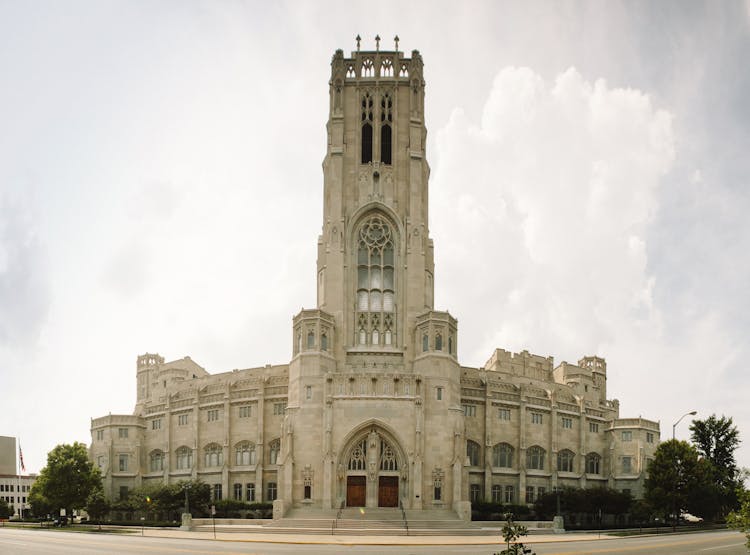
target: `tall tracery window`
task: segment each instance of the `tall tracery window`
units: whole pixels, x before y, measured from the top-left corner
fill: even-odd
[[[255,445],[246,441],[238,444],[235,449],[235,464],[239,466],[246,465],[254,465],[256,462],[256,454]]]
[[[381,102],[381,108],[380,120],[381,122],[380,135],[381,163],[388,165],[392,165],[392,100],[389,94],[385,93],[382,97]]]
[[[164,468],[164,454],[161,450],[156,450],[151,452],[150,457],[150,472],[162,471]]]
[[[469,464],[472,466],[479,466],[480,462],[480,446],[478,443],[471,440],[467,440],[467,456],[469,460]]]
[[[387,471],[398,471],[398,462],[394,451],[390,445],[382,439],[381,442],[381,453],[380,470]]]
[[[348,464],[348,470],[366,470],[367,439],[363,439],[352,451]]]
[[[591,452],[586,457],[586,472],[590,474],[600,474],[601,456],[594,452]]]
[[[374,214],[365,220],[359,228],[356,238],[358,243],[357,258],[357,323],[356,340],[361,345],[369,344],[376,345],[391,345],[394,340],[395,284],[395,250],[396,238],[391,226],[382,215]]]
[[[192,466],[192,450],[186,446],[182,446],[176,450],[176,467],[178,470],[185,469],[190,469]]]
[[[278,464],[278,459],[280,452],[280,439],[276,439],[269,443],[269,464],[274,465]]]
[[[215,443],[206,446],[204,450],[205,452],[205,467],[217,467],[223,465],[223,452],[221,446]]]
[[[513,464],[513,447],[507,443],[498,443],[493,448],[493,467],[512,468]]]
[[[362,109],[361,118],[362,122],[361,133],[361,163],[366,164],[372,162],[373,158],[373,100],[369,92],[364,94],[362,101]]]
[[[569,450],[565,449],[558,452],[557,457],[557,467],[558,471],[573,472],[574,457],[574,453]]]
[[[526,464],[528,469],[544,470],[545,464],[545,450],[539,446],[535,445],[527,449],[526,456]]]

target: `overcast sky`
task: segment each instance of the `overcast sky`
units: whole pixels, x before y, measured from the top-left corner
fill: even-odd
[[[42,469],[48,451],[59,442],[90,441],[90,418],[134,410],[136,355],[157,352],[170,361],[188,355],[212,373],[290,361],[292,314],[315,306],[315,246],[322,222],[322,174],[331,54],[338,48],[352,52],[358,32],[369,49],[379,33],[387,50],[398,33],[401,50],[419,49],[425,61],[428,158],[431,165],[430,226],[435,243],[436,305],[459,318],[459,356],[463,365],[482,366],[496,347],[555,356],[555,364],[594,354],[608,359],[608,397],[620,399],[621,416],[660,420],[663,440],[671,437],[673,423],[689,410],[733,417],[746,444],[737,452],[739,465],[750,466],[750,346],[750,187],[750,2],[364,2],[0,1],[0,382],[3,414],[0,435],[20,436],[28,472]],[[687,418],[677,429],[678,438],[689,438]]]

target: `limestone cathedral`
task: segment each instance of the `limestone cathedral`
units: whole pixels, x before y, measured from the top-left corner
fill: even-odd
[[[612,487],[641,496],[646,468],[659,440],[659,423],[639,418],[619,418],[619,401],[606,398],[606,360],[592,355],[555,366],[551,357],[495,350],[480,369],[460,366],[457,319],[433,306],[434,248],[429,232],[423,61],[419,52],[381,51],[378,38],[375,50],[356,49],[348,58],[338,49],[332,57],[327,149],[324,161],[324,215],[317,247],[317,306],[293,316],[291,362],[211,375],[189,357],[168,362],[156,353],[136,358],[137,400],[133,415],[110,415],[92,419],[90,457],[102,470],[107,495],[116,500],[138,485],[198,478],[212,486],[213,497],[274,502],[275,518],[293,507],[337,508],[343,506],[451,509],[462,519],[470,516],[470,502],[481,500],[531,504],[537,496],[559,487]]]

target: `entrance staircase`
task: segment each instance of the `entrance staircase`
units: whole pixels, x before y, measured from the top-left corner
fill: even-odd
[[[403,511],[399,508],[366,508],[348,507],[339,511],[307,508],[291,509],[285,518],[274,521],[262,527],[262,532],[295,533],[360,536],[389,536],[462,535],[497,535],[497,530],[487,530],[459,519],[454,511],[448,510],[409,510]]]

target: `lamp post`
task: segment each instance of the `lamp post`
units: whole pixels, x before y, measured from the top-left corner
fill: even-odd
[[[676,428],[676,427],[680,422],[683,418],[689,415],[693,416],[697,414],[697,411],[693,410],[685,414],[679,418],[677,422],[673,424],[673,440],[677,438],[675,436]]]

